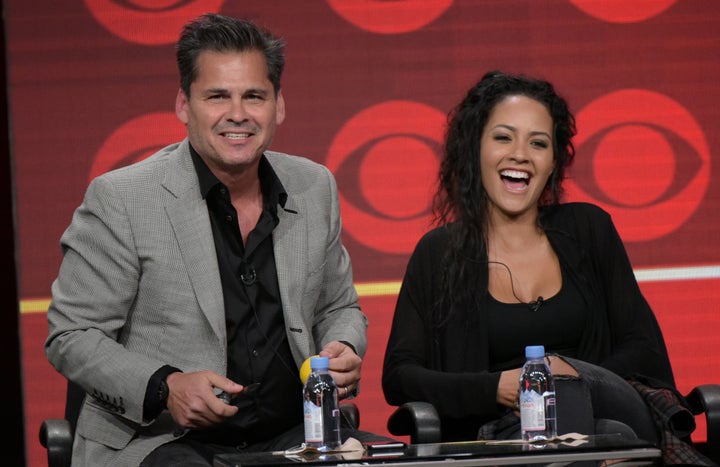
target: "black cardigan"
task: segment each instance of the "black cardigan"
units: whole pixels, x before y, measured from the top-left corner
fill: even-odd
[[[434,404],[442,419],[444,439],[475,439],[479,426],[502,415],[506,409],[495,402],[500,372],[489,372],[489,354],[487,333],[482,309],[452,319],[441,335],[435,335],[432,326],[432,306],[439,294],[439,273],[448,233],[446,228],[440,227],[425,234],[416,247],[409,261],[398,299],[385,355],[382,383],[386,401],[393,406],[410,401],[426,401]],[[596,206],[584,203],[569,203],[540,209],[541,222],[563,270],[581,293],[591,316],[579,342],[577,358],[602,366],[628,379],[641,379],[660,386],[675,387],[673,374],[660,328],[651,309],[640,290],[623,244],[608,213]]]

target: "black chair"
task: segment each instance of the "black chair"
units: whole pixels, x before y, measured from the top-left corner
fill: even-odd
[[[68,382],[65,407],[65,415],[63,419],[46,419],[42,422],[39,432],[40,444],[47,449],[48,467],[71,467],[72,447],[74,436],[74,430],[85,395],[81,387],[72,382]],[[351,427],[358,428],[360,423],[359,409],[355,403],[345,401],[340,404],[342,416]]]
[[[400,406],[392,413],[387,422],[388,431],[394,436],[409,436],[412,444],[437,443],[442,441],[442,429],[439,414],[432,404],[425,402],[409,402]],[[714,461],[720,463],[720,384],[707,384],[695,387],[686,397],[694,415],[705,415],[707,425],[706,442],[696,442],[692,445],[704,455]]]
[[[694,415],[700,415],[704,413],[707,427],[706,432],[706,441],[693,443],[697,450],[720,465],[720,385],[716,384],[706,384],[695,387],[686,397]]]
[[[74,383],[68,382],[66,393],[65,414],[63,419],[46,419],[42,422],[39,433],[40,444],[47,449],[48,467],[71,467],[72,447],[74,435],[74,430],[85,395],[81,387]]]

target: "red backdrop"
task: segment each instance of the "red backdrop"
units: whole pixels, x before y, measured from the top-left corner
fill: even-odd
[[[569,199],[594,201],[612,212],[646,294],[663,328],[680,388],[685,392],[698,383],[720,382],[720,313],[719,187],[711,183],[719,140],[720,4],[712,0],[502,0],[309,0],[301,1],[145,0],[89,0],[74,2],[8,0],[6,4],[13,151],[15,178],[26,422],[29,466],[46,464],[36,434],[42,418],[62,416],[64,382],[45,360],[42,347],[47,330],[45,311],[61,258],[58,241],[92,176],[139,159],[184,135],[172,109],[178,85],[173,43],[183,22],[208,10],[256,20],[287,39],[287,65],[283,88],[288,113],[272,149],[306,156],[326,164],[338,178],[344,222],[344,240],[352,257],[361,303],[370,320],[369,347],[364,366],[363,390],[357,401],[362,411],[362,428],[383,433],[389,411],[380,389],[381,363],[397,290],[411,249],[428,226],[428,210],[446,113],[485,72],[494,68],[548,78],[567,99],[578,118],[578,154],[569,186]]]

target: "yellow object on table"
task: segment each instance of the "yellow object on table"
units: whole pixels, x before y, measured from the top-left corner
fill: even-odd
[[[311,372],[311,369],[310,360],[315,357],[318,357],[318,355],[315,355],[308,357],[303,363],[300,368],[300,379],[304,385]]]

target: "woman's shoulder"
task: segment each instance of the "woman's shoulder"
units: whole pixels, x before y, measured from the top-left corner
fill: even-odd
[[[417,242],[408,260],[406,267],[405,281],[412,277],[412,282],[420,281],[421,284],[429,284],[436,275],[442,263],[444,254],[449,236],[447,228],[443,227],[434,227],[430,230],[424,233]]]
[[[446,225],[435,227],[423,234],[417,243],[415,250],[423,250],[429,248],[436,248],[440,244],[445,243],[449,237],[448,226]]]
[[[592,203],[582,202],[569,202],[550,206],[542,208],[543,216],[543,223],[548,228],[576,227],[590,227],[594,225],[602,225],[611,222],[609,213],[601,207]]]
[[[415,245],[410,260],[411,263],[418,263],[435,262],[442,256],[442,252],[445,251],[447,243],[449,239],[449,234],[446,226],[434,227],[422,235]]]

